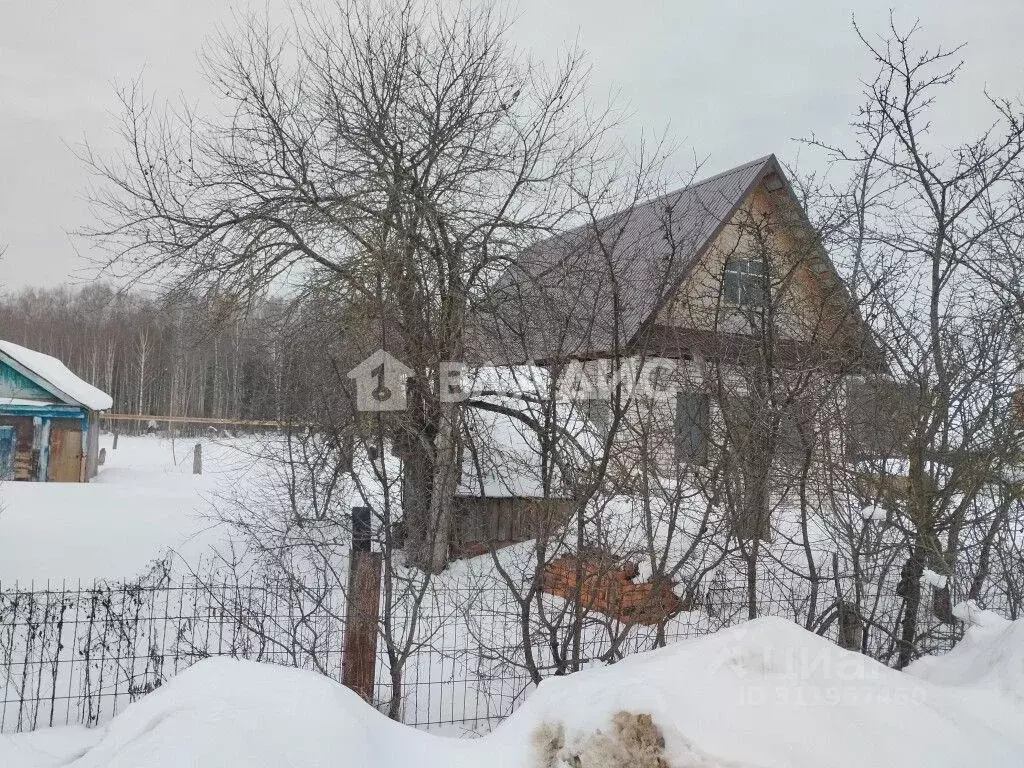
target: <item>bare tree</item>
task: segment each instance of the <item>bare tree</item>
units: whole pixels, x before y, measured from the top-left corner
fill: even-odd
[[[490,9],[445,11],[418,2],[377,4],[340,1],[328,15],[301,4],[289,30],[271,29],[265,20],[250,17],[216,43],[206,61],[210,82],[223,94],[226,118],[155,109],[136,89],[124,93],[124,161],[109,162],[86,151],[86,158],[107,185],[94,199],[105,223],[92,232],[112,249],[111,263],[136,277],[155,275],[230,295],[252,295],[272,285],[289,284],[306,291],[329,283],[370,317],[386,318],[394,336],[387,342],[416,373],[408,385],[410,408],[393,439],[404,460],[405,506],[413,561],[434,572],[446,564],[448,520],[458,454],[457,408],[440,400],[430,372],[441,362],[465,357],[467,321],[474,299],[506,259],[537,233],[551,228],[578,209],[576,192],[602,158],[609,121],[606,114],[590,114],[582,96],[587,71],[579,54],[570,50],[550,72],[509,45],[506,21]]]
[[[1022,218],[1015,191],[1024,168],[1024,121],[1021,106],[990,97],[994,124],[976,138],[950,148],[938,148],[929,133],[939,97],[957,80],[962,48],[929,50],[919,47],[917,26],[904,33],[893,25],[887,38],[860,38],[880,70],[865,90],[865,102],[853,127],[856,139],[849,150],[810,140],[849,173],[850,182],[828,201],[842,216],[831,243],[850,271],[864,311],[876,328],[892,373],[903,389],[898,419],[890,407],[890,426],[903,432],[881,452],[873,445],[877,474],[903,477],[883,495],[893,511],[891,522],[904,535],[905,557],[899,589],[903,600],[898,662],[902,667],[914,657],[922,613],[922,573],[927,568],[951,580],[974,547],[990,552],[992,537],[983,532],[1006,518],[1005,505],[985,500],[1020,453],[1020,429],[1010,416],[1010,399],[1020,369],[1018,297],[1005,278],[1020,269],[1018,239]],[[935,613],[950,622],[948,586],[935,588]],[[884,382],[874,390],[876,404],[885,401]],[[902,457],[907,461],[905,473],[889,460]]]

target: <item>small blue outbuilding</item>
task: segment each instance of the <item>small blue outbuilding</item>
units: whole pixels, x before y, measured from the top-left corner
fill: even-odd
[[[0,341],[0,480],[85,482],[95,476],[98,466],[99,413],[112,407],[111,397],[80,378],[55,358],[7,341]]]

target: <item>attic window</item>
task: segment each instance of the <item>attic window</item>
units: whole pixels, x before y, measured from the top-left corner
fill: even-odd
[[[766,276],[763,262],[758,260],[735,258],[730,258],[726,263],[723,281],[723,299],[726,304],[742,307],[759,307],[764,305],[766,292]]]

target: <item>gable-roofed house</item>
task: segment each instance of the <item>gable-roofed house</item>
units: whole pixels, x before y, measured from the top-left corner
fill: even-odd
[[[770,225],[781,242],[771,249],[791,263],[774,265],[789,283],[787,309],[804,315],[803,320],[816,328],[816,344],[803,343],[793,316],[781,327],[788,362],[797,363],[809,355],[833,350],[868,371],[882,367],[882,359],[826,252],[821,247],[777,159],[773,154],[540,243],[525,251],[499,280],[486,334],[490,350],[502,349],[504,361],[550,363],[624,356],[640,350],[672,356],[694,354],[741,361],[751,332],[743,308],[750,298],[731,294],[735,286],[726,279],[726,268],[751,259],[755,228]]]
[[[736,461],[732,475],[739,476],[746,532],[759,536],[765,529],[768,464],[764,457],[797,451],[821,425],[815,422],[826,394],[834,406],[850,382],[885,374],[885,360],[778,162],[773,154],[541,242],[526,250],[498,280],[481,333],[486,345],[481,357],[509,364],[537,363],[559,373],[601,383],[613,372],[632,385],[647,385],[647,396],[639,389],[617,423],[623,426],[613,456],[630,475],[630,436],[648,441],[644,455],[650,456],[651,424],[657,423],[664,442],[653,453],[669,475],[680,465],[704,467],[728,450]],[[608,423],[609,389],[586,397],[596,425]]]
[[[99,413],[112,407],[112,397],[78,377],[55,358],[7,341],[0,341],[0,479],[71,482],[86,482],[97,474],[98,464]]]

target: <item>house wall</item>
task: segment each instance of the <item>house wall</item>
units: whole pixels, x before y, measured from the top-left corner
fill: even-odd
[[[5,362],[0,361],[0,399],[14,402],[0,403],[0,425],[14,426],[16,434],[14,461],[14,480],[45,480],[49,479],[51,438],[54,422],[58,420],[78,424],[81,431],[81,464],[77,480],[86,482],[98,472],[98,415],[79,406],[65,403]]]
[[[744,358],[721,357],[722,347],[710,347],[724,334],[750,338],[752,347],[757,347],[757,335],[743,309],[725,305],[721,297],[722,280],[727,260],[732,257],[762,259],[766,254],[771,262],[771,281],[776,337],[802,343],[841,346],[848,340],[843,316],[836,313],[837,278],[822,267],[828,263],[803,214],[794,207],[785,188],[770,191],[765,182],[755,188],[712,243],[702,259],[657,316],[657,324],[682,329],[693,329],[706,333],[707,349],[696,343],[687,358],[668,362],[673,372],[669,389],[707,393],[712,400],[709,442],[722,444],[726,427],[720,400],[725,396],[743,398],[751,391],[753,368],[743,363]],[[648,397],[640,393],[627,413],[615,453],[623,464],[642,454],[657,464],[660,472],[669,476],[678,472],[675,450],[676,403],[673,397]],[[804,380],[793,389],[807,389],[809,399],[825,396],[820,390],[834,389],[838,381],[824,371],[817,377],[811,367],[817,364],[807,355],[791,370],[773,370],[777,382],[809,375],[822,380],[810,388]],[[646,360],[645,366],[663,365],[659,360]],[[720,353],[715,359],[706,359],[705,354]],[[829,408],[840,408],[838,399]]]
[[[624,416],[610,450],[609,478],[623,491],[646,492],[644,472],[653,472],[667,479],[677,478],[691,488],[714,488],[715,497],[706,502],[723,505],[719,492],[725,487],[732,496],[733,514],[746,515],[748,498],[760,501],[769,493],[771,509],[800,482],[826,484],[842,451],[841,424],[845,414],[844,380],[863,368],[856,335],[863,332],[854,309],[807,221],[782,187],[773,191],[763,184],[754,190],[713,242],[672,299],[659,311],[653,326],[670,329],[659,346],[655,332],[638,340],[637,352],[644,350],[646,367],[661,367],[651,354],[673,355],[671,381],[664,382],[668,397],[637,393]],[[724,354],[727,336],[740,337],[757,351],[759,335],[743,309],[723,305],[721,291],[726,261],[731,257],[761,259],[767,252],[772,263],[771,280],[776,339],[785,340],[774,351],[795,350],[786,366],[780,353],[771,361],[772,392],[797,392],[805,401],[783,410],[782,401],[772,396],[772,409],[738,408],[751,421],[737,425],[735,399],[747,397],[764,381],[765,360],[758,355]],[[676,453],[676,403],[672,390],[706,393],[710,400],[709,449],[706,465],[680,462]],[[811,468],[804,476],[800,457],[783,439],[783,418],[801,419],[811,413],[817,434]],[[596,380],[611,366],[608,361],[588,361],[583,367]],[[761,513],[746,516],[756,522],[756,536],[763,530]],[[593,423],[599,433],[608,409],[594,409],[602,416]],[[620,363],[635,372],[639,357]],[[586,413],[587,403],[579,402],[580,413]],[[746,437],[737,451],[737,435]],[[823,355],[806,354],[823,347]],[[715,475],[724,466],[729,471]]]
[[[0,362],[0,398],[24,399],[45,402],[58,402],[54,396],[13,368],[4,363]]]
[[[707,335],[689,337],[699,342],[688,348],[681,346],[679,351],[689,353],[667,362],[649,358],[660,349],[654,344],[645,349],[645,367],[669,367],[672,373],[666,389],[708,393],[712,400],[711,441],[721,444],[725,423],[719,401],[722,396],[745,397],[751,388],[753,369],[745,357],[722,356],[722,346],[711,349],[725,334],[749,338],[752,346],[757,347],[757,334],[744,310],[722,303],[722,280],[727,260],[732,257],[761,259],[766,254],[771,262],[771,281],[776,337],[798,342],[794,348],[818,344],[841,347],[848,341],[846,320],[853,320],[843,293],[811,228],[784,188],[767,180],[753,190],[715,239],[671,300],[658,313],[655,324],[680,329],[693,329]],[[634,400],[622,426],[622,438],[617,438],[616,455],[628,475],[628,464],[642,453],[668,475],[676,474],[675,443],[675,397],[648,397],[642,393]],[[813,376],[817,360],[842,361],[845,357],[812,358],[800,355],[792,370],[772,371],[775,377]],[[590,376],[599,379],[601,366],[609,367],[607,361],[590,361],[583,366]],[[837,380],[822,370],[820,389],[834,388]],[[639,358],[623,363],[635,371]]]
[[[771,526],[783,509],[791,509],[803,502],[813,508],[818,499],[826,499],[835,485],[837,462],[843,462],[842,434],[843,394],[841,390],[823,403],[820,411],[815,412],[813,451],[810,464],[805,466],[805,452],[781,436],[786,434],[781,428],[771,449],[764,447],[760,436],[773,433],[737,430],[734,416],[728,420],[722,404],[709,389],[696,385],[692,389],[707,396],[710,414],[701,462],[681,458],[676,445],[676,405],[673,398],[635,397],[620,422],[608,452],[607,483],[614,492],[650,498],[654,504],[679,505],[691,510],[715,509],[714,516],[724,518],[733,532],[744,539],[771,537]],[[738,387],[732,394],[741,396],[746,392]]]
[[[30,479],[44,481],[48,480],[50,452],[50,440],[53,423],[53,418],[46,416],[35,417],[34,450],[33,450],[36,464],[35,475]]]
[[[483,497],[459,496],[454,499],[454,508],[452,544],[455,556],[475,556],[499,547],[544,535],[567,522],[572,508],[569,500],[516,497]]]
[[[95,441],[98,436],[98,429],[88,429],[89,417],[95,422],[96,414],[87,415],[85,409],[60,403],[48,403],[30,404],[26,402],[15,405],[0,405],[0,426],[14,426],[16,435],[14,462],[14,479],[22,481],[46,481],[49,476],[50,453],[52,429],[55,422],[69,422],[77,424],[82,431],[82,459],[79,481],[87,480],[92,476],[89,472],[89,440]],[[98,460],[98,442],[95,453]]]
[[[17,415],[0,412],[0,426],[12,426],[15,430],[14,480],[25,480],[34,479],[33,474],[35,463],[33,456],[35,427],[32,416]]]
[[[719,332],[742,334],[751,332],[750,322],[738,308],[723,305],[720,301],[722,278],[729,257],[760,258],[767,253],[772,264],[771,284],[775,290],[776,306],[776,332],[780,337],[808,341],[815,339],[838,343],[843,324],[824,311],[835,284],[831,275],[823,276],[823,252],[802,216],[792,209],[785,190],[770,192],[763,183],[751,193],[716,238],[701,260],[681,286],[677,294],[659,313],[657,322],[663,325]]]
[[[741,366],[697,360],[634,359],[623,362],[623,368],[632,372],[639,370],[640,388],[632,394],[613,440],[610,458],[612,481],[625,490],[646,470],[666,478],[707,475],[721,458],[721,450],[726,444],[734,455],[739,437],[734,425],[731,433],[723,408],[722,398],[745,398],[750,396],[750,371]],[[840,436],[834,433],[844,416],[845,392],[842,379],[814,374],[811,382],[799,381],[801,399],[787,411],[787,417],[799,419],[806,427],[808,413],[819,434],[816,456],[824,460],[825,442],[830,450],[840,451]],[[676,449],[676,392],[698,393],[708,397],[710,416],[706,437],[707,464],[699,465],[679,460]],[[778,443],[772,460],[781,474],[792,476],[797,456],[789,439],[796,432],[779,423]],[[607,373],[608,361],[588,361],[583,368],[594,377]],[[782,386],[786,376],[807,376],[800,372],[777,371],[777,383]],[[652,369],[657,369],[658,385],[654,390],[643,385],[655,379]],[[589,403],[580,401],[579,414],[588,413]],[[602,425],[595,422],[591,428],[601,435]],[[755,419],[761,416],[761,411],[755,411]],[[608,417],[605,407],[602,422]]]

